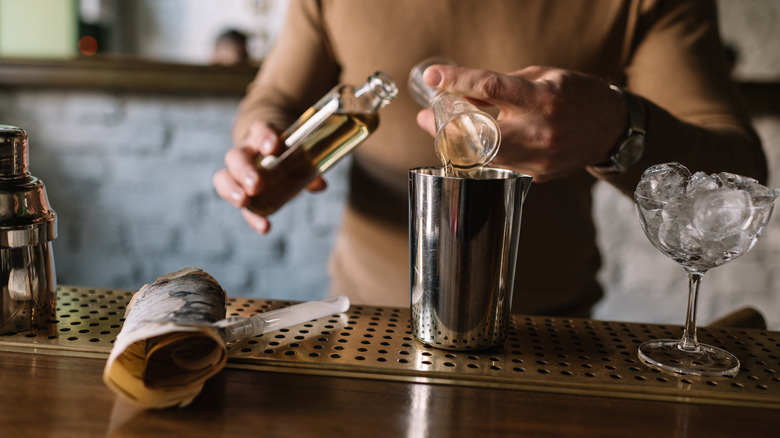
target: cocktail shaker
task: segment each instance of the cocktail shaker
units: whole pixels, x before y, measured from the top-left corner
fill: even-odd
[[[43,182],[29,173],[29,166],[27,134],[24,130],[14,126],[0,125],[0,286],[2,290],[0,297],[0,333],[18,332],[42,325],[55,318],[56,304],[56,282],[51,241],[57,237],[56,213],[51,209]]]

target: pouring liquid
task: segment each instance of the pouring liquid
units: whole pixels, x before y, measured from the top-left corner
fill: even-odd
[[[445,170],[445,176],[456,178],[476,178],[486,163],[486,152],[477,128],[470,118],[462,117],[453,120],[438,132],[435,143],[436,150]]]

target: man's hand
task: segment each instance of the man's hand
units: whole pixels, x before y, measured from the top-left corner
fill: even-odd
[[[610,150],[627,128],[627,111],[622,97],[601,80],[572,71],[535,66],[506,74],[454,66],[434,65],[425,70],[423,78],[428,85],[444,91],[465,96],[478,105],[493,105],[499,110],[497,120],[501,129],[502,143],[498,153],[492,163],[513,169],[533,176],[535,182],[542,182],[564,176],[583,169],[588,165],[596,164],[606,161]],[[431,133],[435,130],[432,111],[428,109],[418,113],[418,124]]]
[[[213,176],[213,184],[219,196],[241,210],[244,218],[251,227],[259,233],[266,234],[270,229],[270,222],[266,217],[258,215],[245,208],[251,197],[260,193],[263,189],[263,182],[255,164],[259,156],[278,155],[282,149],[277,132],[264,122],[256,122],[251,125],[249,133],[244,140],[232,147],[225,155],[226,168],[220,170]],[[317,178],[307,187],[311,191],[320,191],[326,187],[325,181],[321,178]]]

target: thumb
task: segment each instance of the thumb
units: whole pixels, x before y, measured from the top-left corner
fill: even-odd
[[[499,107],[510,105],[517,105],[527,100],[534,89],[533,83],[524,79],[494,72],[488,70],[474,69],[456,66],[434,65],[424,70],[423,79],[427,85],[440,90],[463,96],[475,101]]]

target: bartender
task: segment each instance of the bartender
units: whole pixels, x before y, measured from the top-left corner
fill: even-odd
[[[449,58],[464,67],[432,66],[424,73],[427,84],[497,108],[503,143],[492,164],[532,175],[535,183],[525,202],[512,312],[586,318],[603,293],[596,277],[601,264],[591,212],[593,184],[602,179],[627,195],[633,191],[643,170],[656,163],[678,161],[694,171],[738,173],[766,181],[768,166],[759,140],[739,102],[718,31],[714,1],[593,0],[588,2],[475,0],[447,1],[384,0],[298,0],[291,3],[284,28],[241,103],[234,129],[234,145],[225,156],[226,167],[215,174],[213,182],[219,195],[241,210],[248,224],[259,233],[268,233],[273,218],[256,216],[244,208],[249,197],[263,190],[263,183],[253,165],[257,156],[279,151],[279,133],[337,83],[360,84],[373,70],[385,71],[400,84],[400,96],[380,113],[380,128],[355,151],[350,174],[350,190],[344,218],[330,259],[331,291],[348,295],[353,302],[384,306],[409,306],[407,174],[409,168],[440,164],[434,150],[432,112],[420,109],[403,85],[413,65],[434,55]],[[309,189],[322,190],[326,183],[319,179]]]

